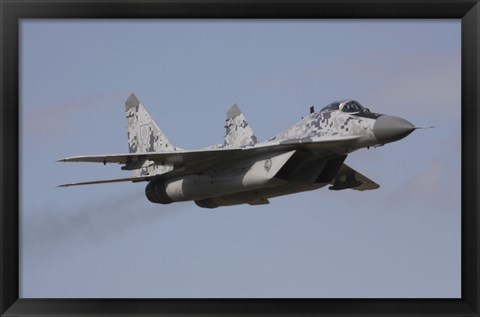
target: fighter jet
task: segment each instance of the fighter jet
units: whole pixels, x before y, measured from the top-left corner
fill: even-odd
[[[68,157],[58,161],[63,162],[86,162],[122,164],[121,170],[133,171],[132,177],[64,184],[58,187],[119,182],[148,182],[145,191],[149,202],[161,204],[193,200],[199,207],[210,208],[242,204],[258,205],[269,204],[269,198],[317,189],[326,186],[331,190],[351,189],[361,191],[380,188],[378,184],[348,166],[344,162],[348,154],[362,148],[376,147],[400,140],[419,128],[402,118],[372,112],[353,99],[333,102],[317,112],[311,106],[310,113],[294,125],[263,142],[259,142],[236,103],[229,109],[226,116],[226,132],[224,143],[199,150],[185,150],[175,146],[169,141],[134,94],[130,94],[125,104],[125,114],[128,125],[128,154],[112,154]]]

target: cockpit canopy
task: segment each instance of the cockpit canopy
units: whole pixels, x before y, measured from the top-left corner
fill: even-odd
[[[343,112],[349,112],[347,113],[358,112],[369,112],[369,110],[361,105],[361,104],[354,100],[350,100],[338,101],[333,102],[323,108],[322,108],[320,112],[327,111],[334,111],[339,110]]]
[[[320,112],[328,111],[332,111],[339,110],[339,106],[341,102],[335,101],[337,102],[333,102],[326,106],[321,109]]]

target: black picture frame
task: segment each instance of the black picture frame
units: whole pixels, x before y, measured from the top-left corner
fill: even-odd
[[[197,314],[234,315],[316,315],[355,316],[359,315],[406,316],[480,316],[479,267],[479,213],[478,209],[479,153],[479,113],[480,5],[477,0],[322,0],[305,1],[285,0],[195,0],[139,0],[102,0],[98,1],[90,0],[0,0],[1,64],[2,73],[0,89],[0,181],[1,225],[0,312],[2,316],[89,315],[107,316],[122,315],[193,315]],[[461,19],[462,138],[461,255],[461,299],[455,299],[23,299],[19,298],[19,214],[19,40],[19,21],[23,18],[63,18],[67,19],[92,18],[220,18],[229,19],[258,18],[266,19],[281,18],[370,18],[393,19],[403,18],[442,19]]]

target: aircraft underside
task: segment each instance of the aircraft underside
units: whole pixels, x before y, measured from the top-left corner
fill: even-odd
[[[254,190],[228,195],[199,200],[194,200],[197,206],[205,208],[214,208],[222,206],[229,206],[241,204],[259,205],[266,204],[270,204],[268,199],[285,195],[318,189],[328,184],[326,183],[315,183],[311,184],[298,182],[287,182],[287,183],[273,187]]]
[[[221,206],[228,206],[246,203],[252,205],[269,204],[268,198],[317,189],[331,183],[333,190],[349,188],[360,190],[378,188],[376,184],[362,176],[344,164],[346,155],[341,155],[324,158],[318,157],[313,157],[307,153],[293,151],[251,160],[248,165],[241,164],[225,169],[203,174],[171,179],[162,179],[151,181],[146,188],[146,196],[153,203],[168,204],[173,202],[194,200],[198,206],[206,208],[215,208]]]

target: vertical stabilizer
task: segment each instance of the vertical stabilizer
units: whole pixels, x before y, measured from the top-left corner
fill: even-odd
[[[127,100],[125,104],[125,112],[127,120],[128,130],[128,144],[130,153],[153,152],[174,151],[174,146],[172,145],[164,134],[152,119],[144,107],[133,93],[132,93]]]
[[[176,149],[169,141],[134,94],[132,93],[127,100],[125,104],[125,114],[127,119],[128,139],[129,153],[162,152],[176,151]],[[144,161],[132,162],[128,163],[123,169],[133,170],[133,177],[145,176],[164,173],[171,170],[172,166],[162,166],[154,164],[151,161],[145,160]]]
[[[244,116],[241,112],[238,106],[234,104],[227,113],[225,126],[226,130],[224,145],[228,147],[229,146],[237,146],[241,147],[246,146],[253,145],[257,143],[257,139],[252,129],[247,122]]]

